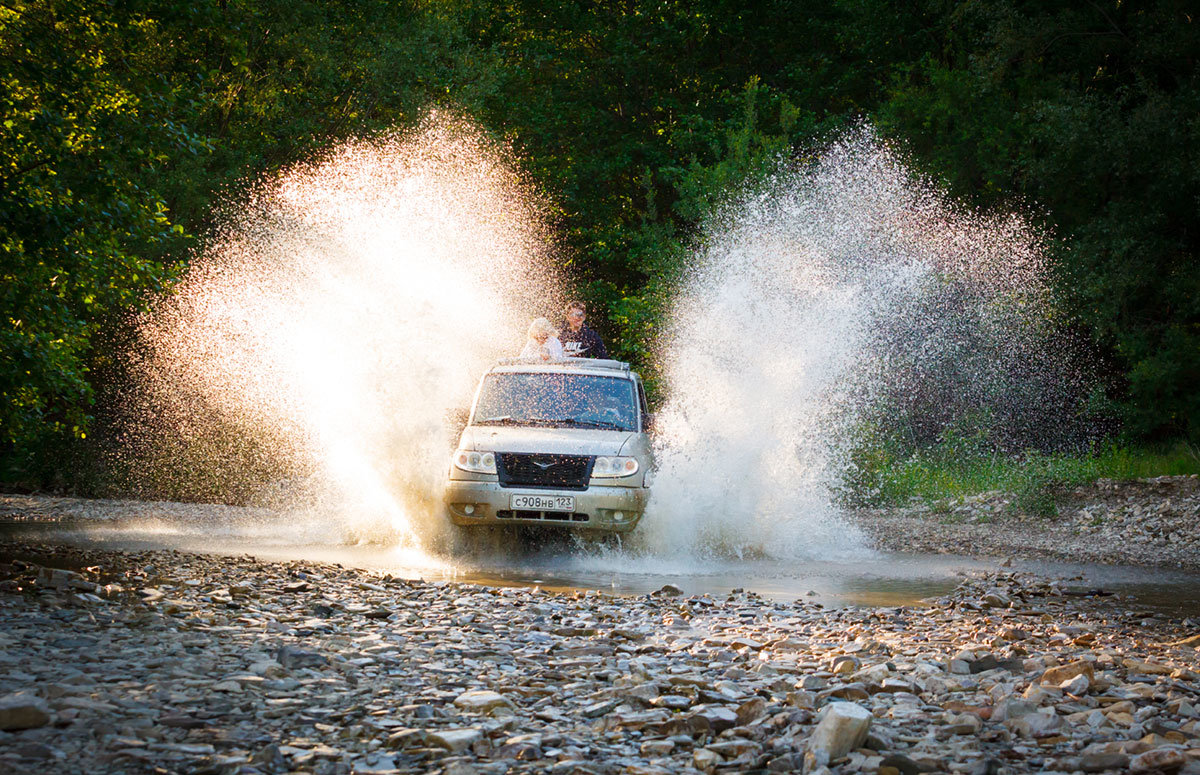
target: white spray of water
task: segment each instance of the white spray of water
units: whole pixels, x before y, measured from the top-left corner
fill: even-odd
[[[434,117],[419,134],[345,146],[260,186],[249,202],[240,202],[173,298],[144,322],[146,426],[201,477],[253,466],[247,480],[289,477],[270,504],[290,517],[286,529],[298,541],[370,538],[427,548],[445,522],[439,499],[449,451],[445,412],[467,404],[476,379],[497,356],[517,351],[530,316],[546,312],[557,285],[543,262],[545,228],[504,158],[463,124]],[[800,168],[781,164],[775,175],[714,214],[660,346],[668,399],[659,419],[659,468],[651,507],[637,536],[650,554],[597,552],[578,559],[621,570],[693,566],[697,557],[861,557],[863,541],[830,504],[830,487],[843,460],[841,440],[879,389],[902,378],[897,363],[934,362],[945,352],[937,337],[1031,318],[1001,314],[1041,296],[1039,240],[1020,218],[964,214],[914,175],[867,130],[832,146],[816,163]],[[945,300],[948,285],[970,289],[972,317]],[[206,491],[228,491],[233,483],[204,481]],[[935,335],[905,336],[932,320]]]
[[[863,407],[898,374],[895,357],[932,361],[949,342],[930,336],[912,338],[912,351],[896,353],[905,332],[936,318],[949,338],[966,333],[965,326],[1003,325],[1016,300],[1035,305],[1045,290],[1039,236],[1018,217],[966,213],[912,174],[895,153],[866,128],[832,145],[817,161],[800,167],[783,161],[773,175],[717,212],[707,225],[698,255],[673,310],[660,351],[668,398],[659,417],[658,472],[650,511],[640,530],[653,553],[820,558],[862,556],[862,536],[832,507],[831,490],[845,461],[842,445]],[[969,287],[977,314],[969,323],[945,297],[948,284]]]
[[[475,380],[495,358],[520,347],[531,312],[540,310],[551,283],[538,256],[545,253],[539,218],[502,155],[462,123],[434,116],[419,134],[349,144],[260,186],[249,203],[238,203],[219,237],[193,267],[177,294],[142,325],[147,349],[145,388],[155,399],[154,429],[168,442],[202,444],[201,458],[228,453],[231,438],[252,437],[265,468],[290,477],[273,505],[285,507],[297,538],[367,538],[419,545],[440,527],[439,495],[449,454],[446,411],[468,405]]]

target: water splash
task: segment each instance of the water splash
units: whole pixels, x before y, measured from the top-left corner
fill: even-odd
[[[348,144],[258,185],[250,197],[226,209],[222,227],[173,297],[143,322],[143,422],[156,440],[153,468],[168,472],[172,488],[201,495],[241,493],[287,512],[290,530],[308,530],[304,537],[367,538],[419,544],[442,526],[438,506],[449,446],[446,411],[469,404],[475,380],[497,356],[519,349],[530,314],[542,311],[556,284],[544,259],[546,241],[539,212],[502,152],[461,121],[433,115],[419,132]]]
[[[1041,322],[1048,297],[1042,236],[1017,214],[991,215],[964,210],[908,169],[902,158],[865,127],[836,142],[809,165],[781,161],[771,175],[718,210],[710,220],[660,348],[668,398],[658,420],[660,469],[642,536],[652,551],[809,558],[862,555],[862,538],[832,504],[831,493],[846,468],[848,438],[887,397],[952,386],[959,390],[994,388],[979,400],[995,398],[1001,384],[1044,354],[1047,332]]]
[[[504,156],[463,123],[434,116],[419,133],[347,145],[261,184],[249,198],[226,211],[221,229],[176,294],[143,322],[143,425],[153,470],[171,472],[175,495],[236,497],[273,506],[296,542],[372,540],[427,549],[446,525],[439,498],[450,444],[445,411],[467,404],[476,379],[496,357],[517,351],[530,317],[549,312],[559,286],[544,257],[546,234],[539,212]],[[714,213],[659,346],[668,399],[658,420],[660,465],[650,510],[634,538],[642,551],[598,551],[568,560],[620,572],[697,567],[698,561],[767,556],[790,559],[864,557],[863,540],[832,505],[830,493],[847,465],[846,439],[875,412],[920,400],[934,405],[949,392],[988,407],[1031,373],[1049,374],[1044,315],[1047,292],[1041,237],[1022,217],[966,212],[908,170],[901,157],[863,129],[803,167],[787,163]],[[1032,391],[1029,401],[1044,403],[1045,391]]]

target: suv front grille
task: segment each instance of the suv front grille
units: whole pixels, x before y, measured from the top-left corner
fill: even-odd
[[[587,490],[593,459],[589,456],[541,454],[497,453],[496,457],[499,483],[503,487],[538,487],[574,490]]]
[[[496,511],[496,518],[501,519],[512,519],[535,520],[566,522],[589,522],[589,515],[585,513],[572,512],[534,511],[519,510],[515,511],[507,510]]]

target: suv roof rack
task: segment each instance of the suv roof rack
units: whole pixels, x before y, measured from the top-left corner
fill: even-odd
[[[629,363],[611,359],[598,359],[573,357],[546,361],[539,358],[503,358],[497,361],[498,366],[518,365],[578,366],[582,367],[606,369],[628,372],[632,369]]]

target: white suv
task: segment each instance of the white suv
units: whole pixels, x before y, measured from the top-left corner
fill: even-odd
[[[648,499],[651,470],[649,431],[651,421],[640,377],[624,361],[573,358],[549,362],[515,359],[502,361],[483,376],[451,463],[444,493],[449,519],[458,526],[509,525],[551,525],[608,533],[624,533],[635,529]]]

